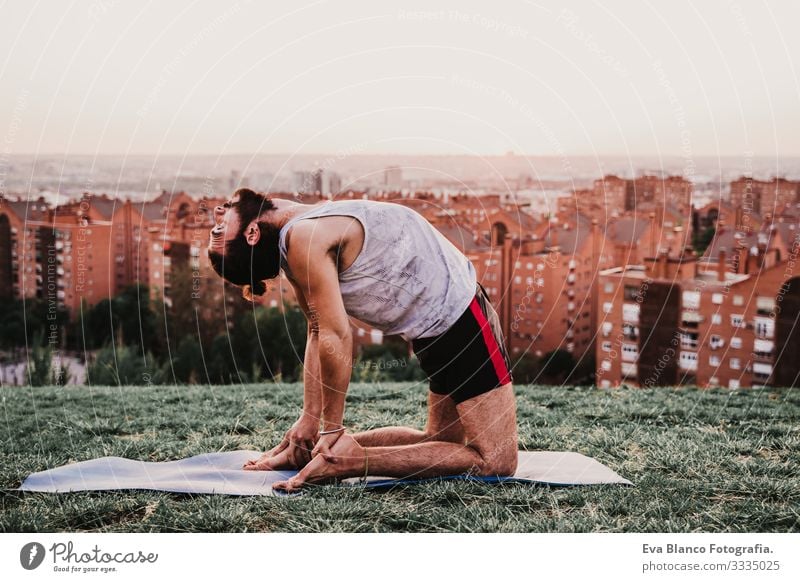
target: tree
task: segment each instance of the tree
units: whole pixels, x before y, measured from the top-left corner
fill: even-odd
[[[409,356],[407,342],[398,339],[388,338],[384,343],[364,346],[355,362],[352,377],[352,381],[369,382],[392,381],[420,381],[425,379],[425,374],[422,370],[417,359]]]
[[[545,354],[542,359],[542,375],[543,383],[554,384],[562,384],[570,373],[574,370],[576,364],[572,354],[564,350],[559,349]]]
[[[304,357],[307,334],[307,322],[300,308],[286,306],[283,312],[276,307],[270,308],[258,307],[250,314],[245,314],[240,320],[241,329],[234,329],[239,345],[246,341],[250,348],[249,362],[252,368],[260,370],[263,377],[275,379],[279,378],[285,381],[296,381],[299,377],[297,373],[298,363],[302,363]]]
[[[231,344],[231,336],[227,334],[219,334],[213,340],[206,360],[208,368],[208,381],[213,384],[228,384],[249,381],[249,373],[239,368],[236,361],[233,356],[234,351]]]
[[[700,232],[695,231],[693,245],[697,255],[702,255],[714,239],[716,232],[715,226],[712,225]]]
[[[192,384],[204,381],[206,377],[203,354],[199,343],[194,337],[186,336],[180,342],[171,362],[166,362],[167,371],[167,377],[172,375],[177,383],[181,383]],[[168,372],[171,368],[171,374]]]
[[[512,367],[512,375],[516,383],[524,384],[541,383],[541,376],[542,366],[540,360],[534,355],[526,352],[521,355]]]

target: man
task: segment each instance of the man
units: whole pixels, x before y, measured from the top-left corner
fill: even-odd
[[[514,473],[517,461],[516,409],[507,357],[494,310],[476,280],[475,271],[469,260],[417,213],[401,205],[363,200],[322,202],[311,206],[269,197],[241,188],[224,204],[214,209],[216,225],[211,232],[208,255],[215,271],[230,282],[243,287],[246,297],[265,293],[265,281],[284,271],[308,320],[308,336],[304,360],[304,401],[302,413],[280,444],[243,468],[250,470],[301,469],[296,476],[275,486],[291,492],[306,484],[336,478],[372,475],[421,478],[465,473],[506,476]],[[406,427],[387,427],[349,435],[343,424],[346,394],[352,370],[352,338],[349,314],[388,334],[398,334],[410,341],[430,382],[427,426],[421,431]]]

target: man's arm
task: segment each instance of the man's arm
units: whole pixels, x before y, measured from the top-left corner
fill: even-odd
[[[312,332],[312,320],[310,316],[307,303],[300,288],[290,280],[297,300],[307,319],[307,339],[304,357],[304,365],[303,382],[304,386],[303,409],[299,417],[286,433],[280,443],[265,453],[257,460],[247,462],[243,468],[250,470],[271,470],[304,467],[311,459],[311,454],[319,438],[319,429],[322,411],[322,397],[319,360],[318,335]]]
[[[346,394],[352,370],[352,334],[349,320],[343,304],[338,281],[338,271],[331,249],[336,243],[330,237],[335,234],[324,232],[310,224],[295,226],[287,258],[294,281],[305,299],[311,328],[311,336],[316,343],[319,356],[319,378],[322,404],[321,415],[323,431],[336,429],[342,427]],[[342,433],[334,433],[320,439],[315,450],[325,454]]]
[[[303,380],[304,384],[303,415],[315,419],[318,425],[320,420],[322,411],[322,396],[320,372],[318,335],[313,333],[311,316],[307,302],[300,288],[293,281],[289,280],[297,300],[307,319],[307,339],[304,357],[304,369]]]
[[[304,387],[303,402],[303,410],[299,418],[287,432],[280,444],[274,448],[266,455],[275,460],[282,452],[292,467],[301,468],[310,461],[312,452],[319,438],[319,429],[322,410],[322,397],[319,359],[318,336],[312,332],[312,322],[307,303],[301,289],[294,282],[289,280],[293,288],[297,300],[307,319],[307,339],[304,357],[304,364],[303,383]]]

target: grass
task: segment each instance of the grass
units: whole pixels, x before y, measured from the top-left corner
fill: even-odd
[[[29,473],[106,454],[159,462],[212,451],[267,448],[296,418],[302,399],[301,386],[264,384],[244,386],[139,387],[1,388],[0,444],[0,531],[199,532],[283,531],[287,532],[458,531],[555,532],[633,531],[650,532],[787,532],[800,530],[800,395],[796,390],[767,388],[754,390],[640,389],[599,390],[586,388],[517,386],[521,448],[532,450],[572,450],[594,457],[634,482],[637,487],[609,486],[558,488],[513,484],[493,485],[459,482],[438,482],[380,492],[319,486],[296,498],[257,497],[248,498],[135,491],[51,495],[13,491]],[[422,425],[425,414],[425,387],[407,384],[351,385],[346,422],[357,430],[392,424]]]

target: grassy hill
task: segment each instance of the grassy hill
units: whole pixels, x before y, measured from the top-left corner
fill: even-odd
[[[171,532],[250,531],[505,531],[785,532],[800,530],[800,393],[787,389],[728,390],[656,389],[597,390],[589,388],[518,386],[520,447],[532,450],[570,450],[593,456],[636,484],[635,488],[612,486],[567,488],[440,482],[379,492],[318,486],[297,498],[246,498],[142,492],[75,493],[60,495],[0,492],[0,531],[167,531]],[[297,417],[302,398],[300,384],[207,387],[2,388],[2,422],[0,426],[0,488],[16,488],[27,474],[70,462],[108,455],[155,461],[171,460],[205,452],[269,447]],[[425,386],[407,384],[351,385],[346,422],[356,430],[391,424],[424,424]]]

